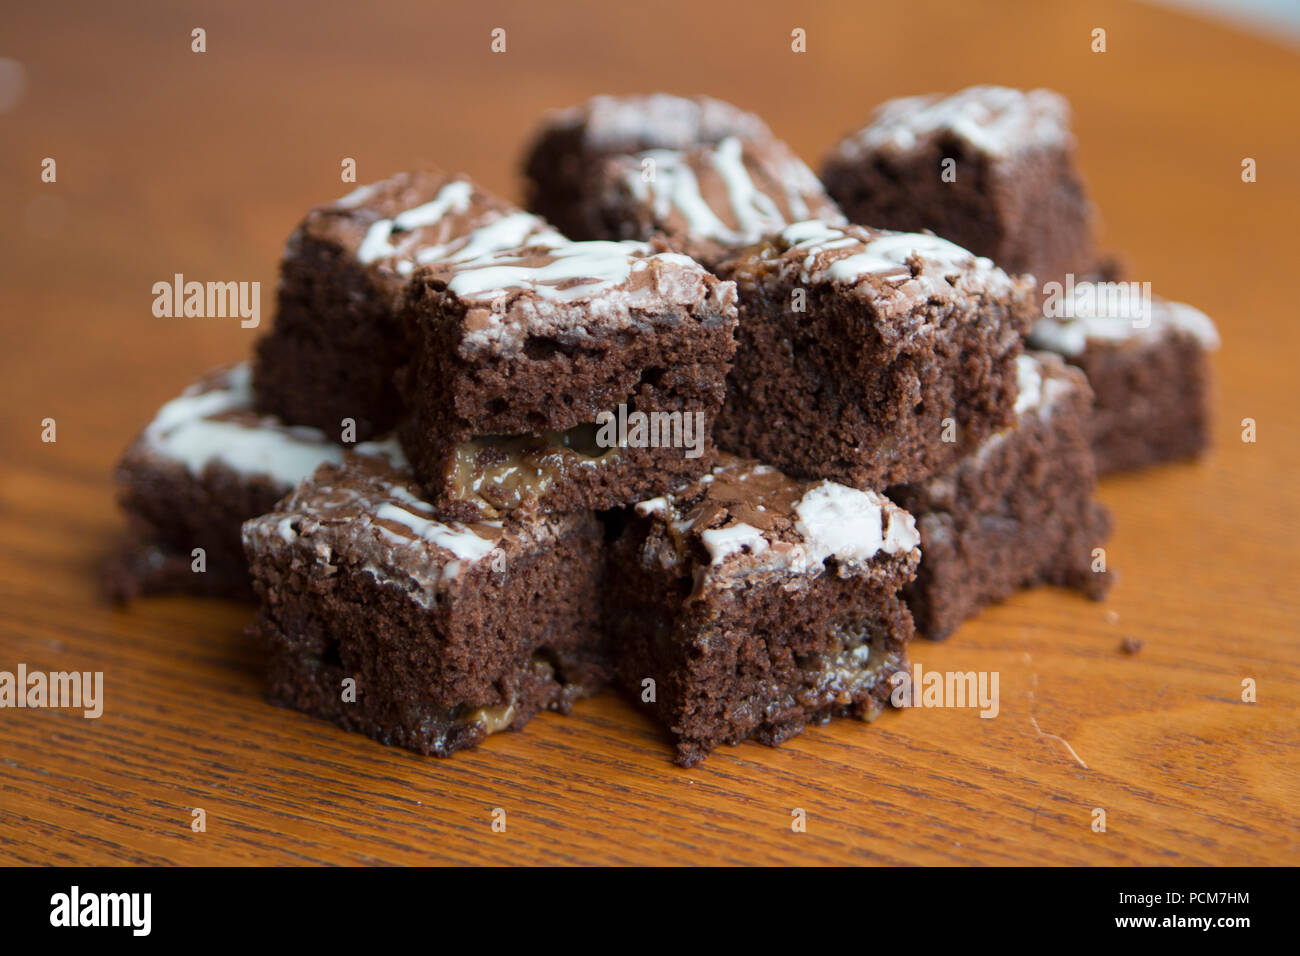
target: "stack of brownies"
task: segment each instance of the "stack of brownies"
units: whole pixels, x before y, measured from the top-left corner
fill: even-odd
[[[914,631],[933,639],[1021,587],[1052,582],[1100,598],[1110,581],[1098,554],[1110,517],[1094,500],[1096,456],[1107,471],[1198,453],[1206,444],[1208,319],[1188,306],[1158,302],[1142,322],[1094,310],[1047,310],[1044,282],[1115,277],[1117,267],[1095,253],[1091,209],[1075,166],[1066,105],[1057,94],[979,87],[952,96],[894,100],[830,152],[821,181],[755,116],[707,97],[605,96],[548,117],[526,153],[527,213],[462,177],[427,171],[396,175],[309,212],[285,246],[275,323],[249,363],[213,371],[165,406],[128,450],[118,470],[134,539],[112,568],[117,595],[172,591],[256,598],[271,699],[420,753],[446,755],[615,683],[667,727],[681,764],[695,764],[720,743],[778,742],[837,714],[873,719],[888,703]]]

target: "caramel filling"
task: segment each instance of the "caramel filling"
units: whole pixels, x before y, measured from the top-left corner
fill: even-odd
[[[449,485],[456,500],[475,502],[487,518],[496,518],[531,501],[537,501],[579,469],[607,466],[619,459],[619,447],[602,448],[597,443],[597,425],[585,423],[563,432],[548,432],[539,436],[480,436],[458,445],[449,467]]]
[[[478,708],[462,718],[457,719],[456,723],[467,726],[477,723],[483,724],[485,735],[490,735],[508,729],[515,719],[516,713],[516,701],[513,696],[508,702],[493,706],[486,706]],[[554,666],[539,652],[533,654],[528,663],[528,667],[540,678],[549,680],[555,678]]]
[[[480,708],[468,716],[463,723],[467,724],[482,723],[486,734],[490,735],[508,728],[515,718],[515,705],[513,701],[508,704],[495,707],[488,707]]]
[[[804,706],[813,709],[830,704],[846,706],[856,701],[867,704],[862,718],[873,721],[883,708],[869,696],[870,691],[903,667],[902,652],[897,649],[886,650],[884,638],[852,623],[846,623],[834,628],[842,640],[839,651],[816,655],[800,663],[808,670],[817,672],[817,676],[797,695]]]

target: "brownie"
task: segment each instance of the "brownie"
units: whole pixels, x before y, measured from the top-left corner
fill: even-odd
[[[729,137],[758,142],[772,137],[762,119],[727,103],[705,96],[683,97],[660,93],[647,95],[595,96],[586,102],[548,115],[528,146],[523,162],[527,207],[550,221],[571,238],[579,240],[609,238],[600,232],[587,231],[589,215],[584,207],[587,198],[595,194],[592,184],[603,158],[655,150],[686,150],[698,146],[716,144]]]
[[[242,533],[260,604],[253,631],[266,651],[269,699],[391,744],[440,757],[473,745],[495,731],[520,728],[540,709],[567,712],[575,698],[594,692],[606,677],[598,608],[604,555],[601,529],[594,515],[583,513],[467,525],[440,520],[419,495],[411,473],[383,457],[349,453],[341,465],[325,464],[267,514],[246,522]],[[355,680],[355,700],[346,699],[344,679]]]
[[[610,550],[606,613],[617,681],[669,730],[680,765],[695,765],[717,746],[753,738],[772,746],[836,715],[873,720],[890,700],[892,674],[908,667],[906,651],[914,626],[898,590],[912,578],[921,556],[913,517],[878,494],[828,482],[800,483],[765,465],[721,454],[710,473],[672,493],[639,503]]]
[[[847,221],[812,172],[785,144],[776,139],[749,140],[732,137],[683,151],[662,149],[604,157],[596,162],[564,219],[572,232],[585,238],[646,240],[662,235],[671,248],[686,253],[711,269],[733,252],[795,222],[814,218],[839,223]]]
[[[396,307],[407,278],[419,267],[446,260],[479,255],[491,248],[515,246],[532,236],[556,236],[544,222],[487,193],[465,177],[421,170],[360,187],[336,202],[311,210],[289,239],[282,259],[274,327],[257,344],[254,380],[258,408],[295,424],[311,425],[339,438],[344,418],[354,421],[356,441],[390,431],[403,411],[393,378],[410,353],[413,336],[401,323]]]
[[[1018,392],[1015,424],[992,436],[948,470],[923,482],[891,488],[888,496],[915,516],[921,537],[922,561],[916,577],[903,591],[919,635],[936,640],[950,635],[964,619],[1026,587],[1049,583],[1076,589],[1097,600],[1103,597],[1112,580],[1106,569],[1093,572],[1093,549],[1102,546],[1110,531],[1110,514],[1092,498],[1097,484],[1088,433],[1092,394],[1082,373],[1049,353],[1025,353],[1017,358]]]
[[[770,463],[799,478],[825,478],[863,489],[921,480],[953,464],[964,452],[1014,420],[1015,363],[1034,312],[1031,282],[1011,277],[990,262],[933,235],[897,233],[810,221],[799,223],[719,265],[719,275],[736,281],[740,300],[737,350],[724,408],[714,433],[720,448]]]
[[[1096,398],[1089,429],[1098,473],[1105,475],[1198,456],[1209,446],[1211,387],[1210,352],[1219,345],[1215,325],[1205,314],[1186,304],[1151,297],[1148,305],[1116,310],[1103,300],[1095,308],[1067,309],[1072,314],[1045,316],[1036,321],[1029,339],[1032,347],[1056,352],[1085,372]]]
[[[907,97],[887,102],[877,109],[866,126],[835,145],[824,160],[822,179],[851,221],[875,227],[911,231],[927,229],[993,261],[1008,272],[1033,274],[1042,282],[1085,272],[1094,261],[1093,211],[1076,164],[1068,101],[1055,92],[1039,89],[1028,91],[978,85],[951,95]],[[946,160],[955,160],[955,181],[943,181]]]
[[[704,472],[712,452],[711,429],[725,392],[725,378],[735,346],[735,289],[683,255],[636,243],[559,241],[497,253],[416,274],[407,290],[406,321],[420,333],[412,360],[401,379],[410,417],[398,434],[428,497],[445,517],[468,521],[498,518],[513,511],[558,512],[577,509],[602,509],[632,503]]]
[[[342,460],[343,448],[316,428],[287,426],[279,418],[254,411],[249,366],[245,363],[212,371],[164,406],[125,452],[117,468],[120,503],[128,518],[130,543],[109,565],[106,583],[112,595],[123,600],[149,593],[179,593],[251,598],[251,588],[239,530],[243,521],[267,511],[322,462]],[[204,549],[204,573],[193,570],[193,549]],[[390,454],[400,454],[395,444],[365,446],[371,449],[388,448]]]

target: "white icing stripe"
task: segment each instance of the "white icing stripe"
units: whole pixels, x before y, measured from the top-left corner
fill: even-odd
[[[621,153],[634,151],[636,144],[659,148],[684,149],[703,142],[715,141],[729,134],[738,134],[747,139],[766,139],[771,133],[755,114],[743,112],[730,104],[704,96],[689,98],[660,93],[656,94],[621,96],[597,95],[584,104],[562,111],[554,126],[585,126],[583,139],[586,146],[596,151]]]
[[[865,274],[886,274],[908,270],[907,261],[913,254],[936,263],[946,270],[958,270],[975,258],[970,252],[952,243],[937,237],[914,234],[902,234],[881,237],[866,244],[863,252],[835,261],[825,272],[833,281],[850,282]]]
[[[370,227],[357,252],[357,259],[364,264],[399,255],[414,241],[412,236],[401,239],[395,244],[390,241],[394,232],[410,232],[436,223],[449,214],[462,212],[467,209],[472,195],[472,185],[464,180],[455,180],[442,188],[433,200],[400,213],[392,219],[379,220]]]
[[[245,362],[233,367],[227,374],[224,387],[200,392],[196,386],[189,387],[178,397],[162,405],[146,432],[161,433],[196,419],[233,410],[252,407],[251,368],[250,363]]]
[[[375,518],[403,525],[419,538],[452,553],[458,560],[470,562],[479,560],[492,552],[497,547],[495,543],[462,526],[456,526],[421,516],[395,504],[386,502],[377,506],[374,512]],[[393,491],[402,490],[394,487]]]
[[[359,443],[354,446],[352,450],[356,453],[361,455],[386,458],[394,468],[401,469],[409,467],[409,463],[396,437],[389,437],[384,439]]]
[[[1216,326],[1209,316],[1188,304],[1177,302],[1164,302],[1165,309],[1160,313],[1161,319],[1169,325],[1190,333],[1201,341],[1207,348],[1214,349],[1219,346],[1220,341]]]
[[[337,200],[334,205],[338,208],[347,209],[356,208],[367,202],[379,189],[381,183],[372,183],[359,186],[346,195]]]
[[[792,248],[807,252],[802,264],[800,278],[804,282],[826,281],[852,285],[868,275],[911,276],[908,260],[915,256],[936,268],[943,275],[919,275],[915,277],[933,288],[945,284],[943,277],[973,269],[985,284],[1000,291],[1009,286],[1011,279],[987,258],[977,256],[956,244],[932,235],[913,233],[885,233],[864,241],[833,225],[817,220],[792,224],[781,232],[782,239]],[[819,265],[818,256],[824,253],[858,247],[858,253],[833,259]]]
[[[455,242],[421,249],[414,256],[415,261],[422,265],[440,261],[455,262],[467,261],[522,246],[555,246],[566,241],[564,237],[549,227],[543,219],[525,212],[519,212],[505,216],[470,232],[468,236]]]
[[[527,288],[548,299],[567,301],[589,296],[593,286],[615,286],[626,282],[635,268],[644,268],[652,258],[669,258],[665,255],[638,259],[633,255],[646,250],[645,244],[629,242],[592,241],[560,244],[550,250],[551,262],[538,266],[503,263],[490,256],[469,263],[452,277],[448,284],[450,290],[463,298],[496,298],[510,288]]]
[[[1018,392],[1013,411],[1019,415],[1038,405],[1041,401],[1043,380],[1040,363],[1033,357],[1027,354],[1022,354],[1016,357],[1016,372]]]
[[[251,370],[246,362],[230,370],[225,387],[202,392],[191,389],[164,405],[144,432],[145,445],[155,453],[182,464],[193,474],[199,474],[210,464],[219,463],[242,475],[265,475],[287,489],[309,475],[323,462],[341,463],[343,450],[317,429],[275,425],[255,426],[212,420],[211,416],[226,412],[252,409]]]
[[[808,207],[801,192],[820,193],[822,188],[808,168],[794,158],[781,164],[782,193],[793,216],[785,215],[775,200],[757,187],[744,161],[744,143],[733,137],[723,140],[713,148],[686,153],[664,150],[647,151],[634,157],[624,180],[638,199],[649,202],[657,220],[664,223],[675,211],[685,219],[688,232],[695,236],[735,244],[750,242],[808,215]],[[705,200],[692,162],[703,163],[720,178],[726,190],[729,208],[737,224],[735,228],[728,227],[716,210]],[[655,179],[647,183],[641,176],[642,162],[647,159],[654,161]]]
[[[325,440],[323,435],[314,429],[302,429],[306,433],[301,439],[278,429],[251,428],[229,422],[198,420],[160,437],[151,447],[170,458],[183,463],[192,474],[199,474],[210,464],[218,462],[241,475],[265,475],[286,488],[296,484],[325,462],[337,464],[342,461],[342,448]]]
[[[921,96],[893,100],[879,107],[870,124],[855,138],[862,148],[870,150],[886,147],[902,151],[914,149],[920,140],[941,131],[948,131],[983,151],[999,154],[1034,145],[1056,145],[1068,140],[1069,109],[1063,97],[1046,90],[1023,91],[1004,87],[976,86],[945,97]]]
[[[430,506],[401,484],[381,480],[359,487],[318,482],[305,482],[283,505],[289,510],[270,513],[246,522],[242,532],[246,547],[256,541],[259,547],[287,546],[300,550],[310,562],[326,565],[332,574],[341,556],[372,555],[360,569],[380,583],[400,588],[424,608],[436,607],[440,594],[466,570],[498,550],[506,534],[502,522],[485,522],[473,527],[493,529],[489,540],[465,525],[443,522],[416,512],[432,510]],[[357,529],[368,529],[394,550],[372,554],[364,544],[358,553]],[[389,442],[382,442],[356,448],[384,452]],[[440,550],[436,553],[420,546],[424,543]],[[393,529],[394,524],[407,533]]]
[[[1044,374],[1044,366],[1040,359],[1031,353],[1021,353],[1016,360],[1018,394],[1014,407],[1018,422],[985,438],[972,454],[973,461],[984,463],[992,452],[1020,427],[1020,419],[1030,416],[1045,420],[1050,419],[1056,402],[1076,388],[1070,379]],[[938,476],[929,480],[933,482],[951,481],[950,477]]]
[[[1029,341],[1032,346],[1072,357],[1082,354],[1090,341],[1112,343],[1135,339],[1156,337],[1172,329],[1183,330],[1194,336],[1209,350],[1219,346],[1219,337],[1213,321],[1202,312],[1187,304],[1156,299],[1152,301],[1146,321],[1139,323],[1129,315],[1085,314],[1067,318],[1045,317],[1038,319],[1031,330]]]
[[[640,502],[635,505],[635,510],[638,515],[642,517],[646,517],[652,514],[660,514],[667,515],[669,504],[667,497],[662,496],[657,497]]]
[[[805,490],[791,512],[798,539],[785,541],[774,528],[762,529],[738,520],[721,527],[700,530],[699,539],[710,559],[704,575],[726,587],[771,571],[785,571],[798,575],[820,575],[828,558],[836,558],[842,570],[866,568],[882,552],[889,555],[912,555],[919,548],[920,538],[914,517],[877,492],[854,489],[827,480]],[[682,505],[670,496],[645,500],[635,506],[640,516],[659,515],[675,539],[689,534],[697,520],[708,511],[688,510],[684,516],[677,510]],[[747,465],[732,477],[743,484],[747,476],[775,470],[765,466]],[[714,471],[718,473],[735,466],[716,465]],[[642,559],[661,561],[647,552]],[[767,510],[755,502],[758,512]]]
[[[730,555],[746,549],[751,553],[757,555],[767,550],[768,544],[761,530],[745,523],[737,523],[723,528],[706,530],[700,533],[701,540],[710,556],[712,564],[717,565]]]
[[[919,545],[920,539],[914,516],[900,508],[889,509],[887,526],[882,546],[885,552],[891,554],[899,554],[908,552]]]
[[[675,209],[686,221],[688,230],[695,235],[717,237],[727,236],[731,232],[703,198],[697,177],[681,153],[666,151],[651,151],[640,156],[655,161],[655,179],[652,185],[642,179],[639,169],[631,170],[627,180],[638,199],[651,201],[653,214],[661,222],[666,221]]]
[[[743,161],[742,144],[738,139],[731,138],[720,143],[711,157],[711,164],[725,183],[732,208],[739,224],[736,239],[742,241],[761,234],[787,222],[773,199],[757,189]]]
[[[790,225],[782,233],[783,239],[788,243],[795,246],[801,246],[813,244],[821,245],[837,240],[843,240],[849,243],[853,241],[848,239],[842,231],[821,220],[808,220]]]
[[[890,554],[906,552],[919,544],[920,539],[910,515],[889,506],[887,501],[874,492],[863,491],[825,481],[804,494],[794,508],[797,530],[803,535],[808,563],[818,564],[833,556],[842,561],[859,563],[867,561],[882,550]],[[888,530],[884,525],[886,509],[891,511]]]

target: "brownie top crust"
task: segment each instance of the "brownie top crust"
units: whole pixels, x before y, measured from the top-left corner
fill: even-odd
[[[974,86],[950,95],[936,94],[891,99],[877,108],[864,128],[846,137],[831,150],[828,161],[853,163],[876,153],[901,155],[926,149],[940,140],[959,140],[995,159],[1011,157],[1027,150],[1050,149],[1073,150],[1069,104],[1063,96],[1047,89],[1023,90],[994,86]]]
[[[723,101],[706,96],[686,97],[658,93],[645,95],[598,95],[581,104],[552,113],[543,124],[541,136],[560,132],[575,136],[580,147],[587,152],[609,154],[638,152],[651,149],[685,149],[701,144],[716,143],[731,136],[756,140],[770,138],[770,130],[758,116]]]
[[[133,445],[127,456],[144,455],[177,463],[196,476],[216,463],[242,476],[264,476],[287,489],[311,473],[323,462],[341,462],[344,448],[316,428],[286,425],[277,417],[256,412],[253,408],[250,364],[242,363],[212,371],[164,405]],[[395,442],[368,443],[365,448],[398,455]]]
[[[659,149],[605,159],[600,175],[649,210],[648,226],[680,241],[711,240],[731,245],[749,244],[794,222],[813,219],[842,224],[847,221],[811,170],[783,143],[774,139],[749,141],[731,136],[719,142],[683,151]]]
[[[560,238],[543,219],[521,211],[480,188],[468,177],[427,170],[400,174],[379,182],[363,185],[335,202],[312,209],[290,239],[286,257],[292,256],[305,237],[337,247],[365,267],[405,277],[421,265],[482,255],[492,249],[517,246],[533,240],[555,241]]]
[[[750,247],[722,266],[720,272],[731,277],[771,278],[794,284],[835,286],[871,303],[882,316],[902,315],[933,299],[950,300],[963,296],[1000,298],[1013,297],[1028,303],[1033,287],[1030,278],[1009,276],[986,258],[978,257],[958,245],[928,233],[902,233],[812,220],[794,224],[757,246]]]
[[[1126,343],[1143,344],[1157,341],[1166,336],[1180,332],[1194,336],[1206,350],[1215,350],[1220,342],[1214,322],[1207,315],[1190,305],[1152,297],[1147,305],[1138,303],[1136,308],[1114,309],[1110,303],[1099,300],[1091,305],[1080,303],[1071,307],[1072,316],[1047,316],[1037,319],[1030,332],[1029,343],[1032,348],[1044,349],[1068,356],[1079,356],[1092,344],[1119,345]]]
[[[773,574],[816,577],[832,562],[839,576],[866,575],[878,569],[881,558],[898,557],[913,571],[920,559],[919,536],[912,516],[876,492],[856,490],[829,481],[801,483],[771,467],[722,453],[709,473],[672,493],[636,504],[635,513],[656,523],[643,549],[643,560],[664,567],[685,567],[694,571],[697,594],[706,589],[730,587]]]
[[[496,521],[469,524],[439,520],[432,506],[423,500],[410,470],[384,456],[361,451],[347,453],[341,464],[326,463],[267,514],[244,523],[243,541],[250,558],[257,553],[279,554],[283,559],[322,565],[327,574],[342,560],[363,570],[377,580],[398,586],[424,607],[432,607],[456,580],[476,565],[507,560],[572,530],[585,518],[581,514],[529,518],[507,524]]]
[[[443,291],[461,309],[460,350],[465,354],[480,353],[517,354],[530,338],[539,337],[574,346],[623,330],[688,322],[735,323],[735,284],[718,279],[689,257],[642,243],[602,241],[572,242],[563,240],[540,243],[427,269],[414,278],[415,295],[421,282]]]

